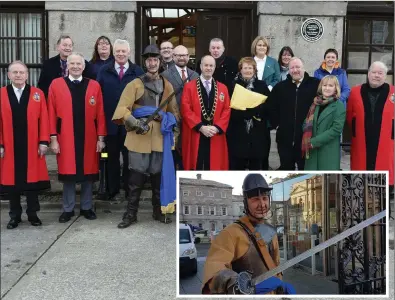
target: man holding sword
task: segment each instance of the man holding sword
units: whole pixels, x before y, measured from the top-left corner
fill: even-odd
[[[28,221],[34,226],[39,226],[43,224],[36,214],[40,209],[38,198],[38,191],[50,188],[50,184],[45,157],[49,143],[49,124],[47,107],[44,94],[41,90],[26,83],[28,78],[28,69],[22,61],[13,61],[8,68],[8,74],[11,84],[1,88],[0,93],[0,193],[7,193],[10,201],[10,220],[6,228],[15,229],[21,221],[22,210],[20,199],[23,192],[26,196]]]
[[[140,196],[145,182],[146,174],[150,175],[152,191],[153,218],[166,224],[172,222],[168,215],[173,212],[176,198],[175,175],[172,153],[175,139],[173,133],[176,129],[180,118],[175,96],[171,83],[158,73],[160,65],[160,52],[156,45],[148,45],[142,55],[146,67],[147,73],[133,80],[127,85],[122,94],[112,119],[114,123],[124,125],[127,132],[125,145],[129,152],[128,204],[121,223],[117,228],[125,228],[137,222],[137,213],[139,205]]]

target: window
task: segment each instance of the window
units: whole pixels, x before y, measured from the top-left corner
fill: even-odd
[[[212,215],[216,215],[216,208],[214,206],[210,206],[209,209],[209,214]]]
[[[388,68],[387,82],[393,84],[394,80],[394,22],[393,17],[357,16],[349,16],[347,24],[346,45],[346,53],[343,59],[345,68],[348,74],[348,82],[350,87],[367,82],[367,77],[368,69],[372,62],[380,60],[385,63]]]
[[[211,229],[211,231],[215,231],[216,229],[216,225],[213,221],[210,225]]]
[[[10,63],[15,60],[20,60],[24,62],[29,69],[29,74],[27,83],[36,87],[41,70],[42,62],[46,58],[45,51],[45,44],[46,40],[45,31],[45,25],[46,19],[45,8],[34,8],[32,7],[25,10],[19,8],[13,9],[9,9],[5,8],[0,10],[0,83],[2,87],[9,84],[7,73],[7,68]]]
[[[222,215],[225,216],[227,215],[227,207],[222,207]]]
[[[197,215],[203,215],[204,214],[203,211],[203,206],[197,206]]]
[[[208,194],[209,197],[214,197],[214,192],[209,192],[209,196]]]
[[[198,224],[199,228],[203,228],[203,227],[202,223],[200,223]]]
[[[188,191],[183,191],[183,196],[189,196],[190,194],[190,192]]]
[[[189,215],[190,213],[190,206],[188,205],[184,205],[184,213],[185,215]]]
[[[226,198],[226,193],[225,192],[221,192],[221,198]]]
[[[203,196],[203,195],[202,191],[196,191],[196,196]]]

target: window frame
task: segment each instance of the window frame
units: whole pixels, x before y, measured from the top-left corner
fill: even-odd
[[[183,190],[183,196],[190,196],[190,191],[187,190]]]
[[[227,193],[225,192],[221,192],[221,198],[226,199],[227,197],[226,198]]]
[[[196,196],[201,197],[203,196],[203,192],[201,191],[196,190]],[[199,194],[198,195],[198,193],[199,193]]]
[[[204,206],[201,205],[197,205],[197,211],[196,209],[197,215],[202,216],[200,215],[204,215]],[[201,209],[201,214],[199,214],[199,206]]]
[[[184,215],[191,215],[190,205],[183,205],[183,211]],[[188,208],[188,213],[186,213],[186,208]]]
[[[226,206],[222,206],[221,209],[221,215],[223,216],[227,216],[228,214],[228,210]],[[225,210],[225,215],[224,212],[224,208]]]
[[[216,206],[209,206],[209,216],[216,216]],[[213,207],[214,211],[214,214],[211,214],[212,210]]]

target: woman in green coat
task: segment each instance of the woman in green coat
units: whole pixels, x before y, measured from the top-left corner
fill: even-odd
[[[346,112],[343,104],[339,99],[341,94],[340,90],[340,86],[336,76],[329,75],[322,78],[319,85],[316,98],[311,106],[303,126],[302,150],[302,154],[305,158],[305,170],[340,170],[340,138],[345,122]]]

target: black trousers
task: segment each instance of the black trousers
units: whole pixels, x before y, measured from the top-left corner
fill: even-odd
[[[246,170],[248,167],[248,170],[264,170],[263,167],[263,160],[261,159],[250,159],[235,157],[230,157],[230,170]]]
[[[120,159],[120,153],[122,153],[123,161],[123,167],[122,171],[123,177],[123,187],[126,192],[127,188],[127,185],[129,173],[129,169],[128,167],[129,163],[128,158],[128,149],[124,146],[125,136],[120,134],[115,135],[108,135],[106,138],[106,146],[108,154],[107,165],[108,182],[108,190],[110,195],[114,195],[118,193],[121,187],[121,179],[120,172],[121,174]]]
[[[278,153],[280,158],[280,165],[281,163],[279,170],[284,170],[291,171],[296,169],[295,165],[297,165],[299,171],[300,170],[304,170],[305,160],[302,156],[301,151],[301,146],[292,146],[294,147],[285,146],[285,147],[279,144],[277,145],[278,149]]]
[[[22,214],[21,197],[21,193],[17,192],[13,192],[8,194],[10,202],[10,209],[9,214],[10,218],[15,219],[20,219]],[[33,217],[37,215],[37,211],[39,211],[40,207],[38,199],[38,193],[34,191],[29,191],[31,192],[25,192],[24,194],[26,195],[27,205],[26,214]]]

